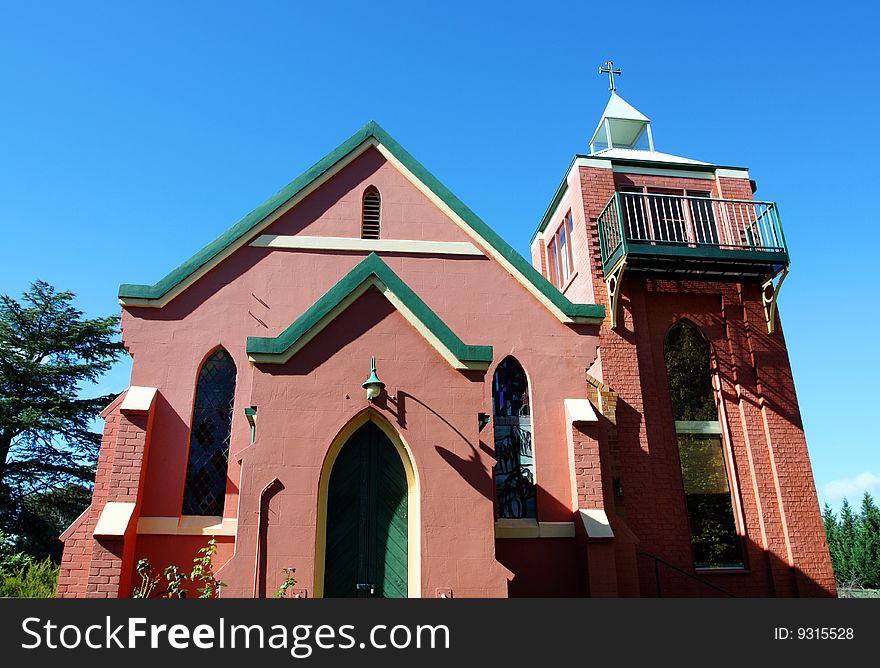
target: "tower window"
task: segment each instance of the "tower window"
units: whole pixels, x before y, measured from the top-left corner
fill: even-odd
[[[564,287],[574,272],[573,243],[573,221],[571,212],[569,212],[553,237],[548,247],[550,281],[560,290]]]
[[[737,530],[720,423],[713,390],[708,344],[699,331],[689,323],[682,321],[672,327],[666,338],[664,352],[677,438],[695,566],[699,568],[743,568],[742,545]]]
[[[367,192],[363,198],[361,239],[380,239],[380,217],[381,199],[378,191],[374,189]]]

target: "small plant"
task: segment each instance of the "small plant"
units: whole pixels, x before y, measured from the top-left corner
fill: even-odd
[[[191,581],[195,584],[203,585],[196,590],[200,593],[199,598],[219,598],[220,589],[226,584],[216,578],[213,572],[212,560],[217,551],[217,544],[216,539],[212,536],[206,547],[200,549],[197,557],[193,560],[194,565],[190,577]]]
[[[154,575],[152,566],[147,558],[142,558],[137,562],[136,570],[141,579],[141,583],[132,592],[132,598],[148,598],[152,596],[163,576],[166,583],[165,589],[158,595],[162,598],[187,598],[189,593],[187,586],[187,579],[196,587],[200,598],[218,598],[220,590],[225,584],[216,578],[213,571],[213,557],[217,551],[217,542],[213,536],[205,547],[201,548],[193,562],[193,568],[189,575],[175,565],[168,565],[160,575]]]
[[[285,575],[282,583],[277,590],[274,595],[277,598],[282,598],[286,597],[288,591],[295,586],[297,581],[293,574],[295,573],[295,568],[284,568],[281,572]]]
[[[171,565],[165,568],[164,575],[167,585],[166,589],[162,596],[165,598],[187,598],[187,593],[185,583],[189,576],[180,570],[176,565]]]
[[[141,583],[132,592],[132,598],[149,598],[157,586],[160,578],[159,574],[154,576],[152,567],[148,559],[142,558],[136,563],[136,570],[141,579]]]

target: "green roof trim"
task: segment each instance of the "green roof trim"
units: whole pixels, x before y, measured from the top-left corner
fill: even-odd
[[[283,356],[348,297],[374,275],[425,327],[461,364],[461,368],[486,367],[492,362],[493,352],[491,345],[466,345],[391,268],[375,253],[371,253],[280,334],[275,337],[248,337],[246,349],[249,356],[257,356],[255,362],[284,362]],[[269,360],[263,356],[279,356],[278,360]]]
[[[118,296],[123,299],[127,298],[140,299],[160,299],[196,271],[216,257],[221,252],[247,234],[267,217],[314,182],[341,160],[374,134],[373,129],[379,127],[372,122],[365,126],[342,144],[248,214],[217,238],[153,285],[122,284],[119,289]]]
[[[540,233],[543,233],[548,226],[552,216],[568,189],[568,176],[578,156],[575,156],[567,169],[563,178],[543,216],[537,228],[530,239],[530,244],[532,244]]]
[[[234,243],[245,237],[265,219],[320,178],[340,161],[371,138],[387,149],[393,156],[492,247],[548,300],[568,318],[577,321],[597,323],[604,319],[606,309],[600,304],[572,303],[514,249],[483,221],[375,122],[371,121],[330,153],[204,248],[153,285],[122,284],[119,290],[119,299],[154,300],[160,299]]]

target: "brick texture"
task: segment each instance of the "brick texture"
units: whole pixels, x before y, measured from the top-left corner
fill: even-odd
[[[152,415],[123,414],[119,408],[125,395],[121,395],[102,413],[105,423],[91,506],[61,536],[64,546],[57,595],[62,598],[90,597],[97,598],[108,598],[128,595],[130,585],[137,514],[137,506],[128,534],[121,540],[97,539],[92,536],[103,507],[109,502],[131,502],[138,503],[143,482],[142,470],[146,455]]]
[[[616,479],[624,490],[623,498],[604,492],[609,505],[638,538],[638,571],[642,596],[719,596],[713,585],[738,596],[806,596],[835,595],[835,586],[782,328],[770,336],[765,325],[759,286],[699,281],[666,281],[626,275],[623,282],[617,331],[610,330],[608,319],[602,328],[597,377],[588,376],[587,396],[601,408],[603,388],[613,407],[608,413],[608,472],[602,484]],[[666,331],[683,317],[694,323],[710,341],[719,411],[732,464],[731,481],[738,525],[744,535],[746,570],[713,575],[694,572],[683,486],[663,352]],[[721,178],[714,180],[623,174],[595,167],[579,167],[581,208],[587,252],[580,265],[578,280],[589,280],[597,301],[607,303],[600,258],[596,220],[617,186],[637,185],[711,191],[717,197],[751,199],[749,180]],[[579,503],[593,503],[597,497],[589,458],[597,455],[586,444],[575,444]]]

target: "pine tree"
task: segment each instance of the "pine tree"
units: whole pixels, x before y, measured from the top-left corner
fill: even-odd
[[[101,437],[91,431],[91,423],[101,409],[113,399],[112,395],[90,398],[79,397],[83,384],[95,382],[112,366],[123,350],[118,338],[118,316],[88,319],[73,305],[74,293],[57,291],[47,283],[38,280],[17,300],[7,295],[0,295],[0,528],[20,539],[38,528],[26,520],[37,506],[41,515],[51,514],[46,504],[56,507],[67,516],[76,509],[69,508],[70,494],[48,492],[64,487],[90,485]]]
[[[860,515],[858,516],[853,547],[853,567],[858,576],[858,580],[863,588],[880,588],[880,512],[869,493],[865,492],[862,502]]]
[[[835,574],[839,574],[843,573],[844,567],[844,560],[838,521],[830,505],[826,503],[823,510],[823,518],[826,534],[833,570]]]
[[[857,529],[857,519],[847,499],[844,497],[841,508],[840,521],[838,528],[838,537],[840,549],[840,571],[835,571],[838,581],[848,586],[862,586],[861,582],[853,560],[853,548],[855,544]]]

